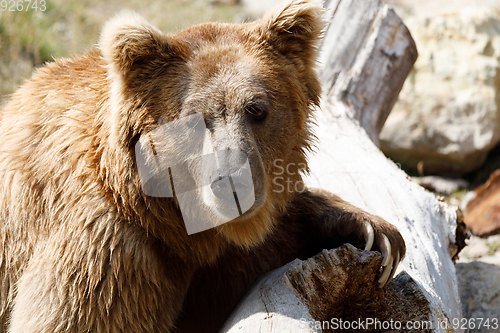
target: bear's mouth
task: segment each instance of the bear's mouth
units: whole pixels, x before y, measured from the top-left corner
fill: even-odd
[[[254,183],[248,157],[243,152],[239,151],[237,152],[242,158],[243,163],[238,165],[226,163],[217,163],[209,177],[210,183],[209,190],[204,195],[204,202],[210,206],[215,206],[219,212],[229,211],[233,212],[236,208],[238,212],[238,216],[243,214],[249,210],[255,202],[255,196]],[[220,153],[216,151],[216,155],[219,157]],[[217,157],[216,161],[220,159]]]

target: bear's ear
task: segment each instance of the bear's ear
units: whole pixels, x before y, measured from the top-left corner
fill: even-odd
[[[157,59],[172,53],[173,49],[168,42],[168,37],[136,13],[131,11],[123,11],[106,23],[102,31],[99,46],[103,56],[106,61],[111,67],[112,71],[126,75],[127,73],[150,59]]]
[[[110,140],[114,143],[130,144],[136,133],[130,130],[137,127],[139,113],[135,112],[152,94],[160,90],[154,85],[164,81],[154,79],[155,75],[160,75],[170,68],[175,68],[179,61],[184,62],[185,55],[188,51],[186,44],[164,34],[139,15],[130,11],[123,11],[107,22],[103,28],[99,42],[99,48],[103,58],[107,65],[107,72],[110,83],[110,102],[111,108],[109,118],[111,130]]]
[[[283,54],[289,56],[297,55],[303,59],[310,57],[315,58],[316,50],[326,24],[323,18],[325,10],[322,5],[322,2],[315,0],[292,0],[269,12],[263,17],[261,26],[268,42],[277,50]]]

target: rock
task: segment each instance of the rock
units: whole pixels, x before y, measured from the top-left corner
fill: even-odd
[[[406,23],[416,42],[419,53],[419,57],[403,88],[398,101],[390,114],[380,135],[381,148],[387,156],[400,163],[406,168],[416,170],[420,161],[424,174],[461,175],[473,170],[482,164],[489,150],[500,141],[500,68],[498,60],[500,56],[500,20],[498,14],[490,7],[471,7],[449,13],[430,16],[415,16],[407,18]]]
[[[466,211],[466,208],[469,202],[476,196],[476,192],[474,191],[468,191],[461,199],[458,206],[462,211]]]
[[[413,0],[386,0],[385,2],[396,10],[397,14],[405,20],[410,16],[419,16],[432,14],[443,13],[480,6],[493,8],[500,7],[500,0],[448,0],[444,1],[428,0],[421,0],[417,1]]]
[[[427,176],[423,177],[412,177],[411,180],[416,183],[429,190],[435,192],[437,192],[443,195],[449,195],[459,190],[468,186],[468,182],[462,179],[458,179],[448,178],[436,176]]]
[[[485,184],[476,189],[476,196],[467,204],[464,216],[464,221],[474,234],[480,236],[492,234],[500,230],[500,169],[493,173]]]
[[[500,321],[499,317],[500,311],[500,266],[475,261],[468,263],[460,263],[456,265],[459,286],[459,290],[462,303],[462,313],[463,317],[468,319],[466,327],[474,322],[475,328],[471,328],[468,332],[499,332],[500,328]],[[480,328],[478,326],[479,322],[479,318],[483,318]]]
[[[494,261],[495,257],[500,257],[500,235],[495,235],[484,238],[472,235],[470,239],[467,241],[467,245],[460,254],[459,262],[467,262],[478,259],[482,260],[482,258],[493,257],[487,261],[491,262]]]
[[[492,264],[495,265],[500,266],[500,252],[497,252],[493,255],[487,256],[479,258],[478,261],[488,264]]]

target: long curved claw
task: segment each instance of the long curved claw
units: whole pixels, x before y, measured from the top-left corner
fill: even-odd
[[[391,274],[387,281],[387,283],[391,281],[394,276],[396,272],[401,258],[399,252],[397,252],[396,255],[393,266]]]
[[[382,253],[383,259],[381,265],[383,269],[382,273],[378,281],[380,289],[386,286],[388,282],[390,282],[394,276],[397,270],[401,257],[399,250],[392,254],[392,247],[390,241],[386,235],[382,234],[380,239],[377,240],[377,244],[380,249]],[[374,243],[375,239],[375,235],[373,227],[369,222],[364,222],[364,236],[366,244],[364,251],[370,251]]]
[[[374,239],[374,232],[373,228],[369,222],[365,222],[365,239],[366,243],[364,251],[370,251],[373,245]]]
[[[386,266],[385,267],[381,276],[378,281],[379,285],[379,288],[383,288],[390,279],[389,278],[390,275],[392,271],[393,265],[393,261],[391,256],[391,259],[388,265]]]
[[[384,259],[383,260],[381,265],[385,267],[387,266],[390,260],[392,260],[391,249],[391,245],[389,240],[386,235],[382,235],[382,244],[380,244],[380,246],[382,253]]]
[[[392,271],[394,259],[391,253],[391,245],[389,240],[386,235],[382,235],[382,244],[380,244],[381,251],[383,256],[382,267],[384,267],[382,274],[378,281],[379,285],[381,289],[387,282]]]

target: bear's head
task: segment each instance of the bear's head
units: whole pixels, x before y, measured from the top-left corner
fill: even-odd
[[[109,141],[123,148],[135,163],[136,171],[132,181],[151,209],[165,204],[166,197],[176,197],[176,203],[181,212],[189,234],[213,227],[233,243],[246,246],[259,242],[272,228],[274,217],[281,212],[296,192],[304,189],[300,173],[308,170],[305,155],[311,146],[310,124],[312,111],[319,103],[320,86],[315,69],[318,44],[324,27],[322,6],[314,1],[299,0],[290,2],[270,12],[261,20],[243,24],[201,24],[172,35],[165,35],[136,14],[128,12],[119,15],[105,25],[99,46],[108,69],[108,78],[111,82],[109,126],[111,130]]]

